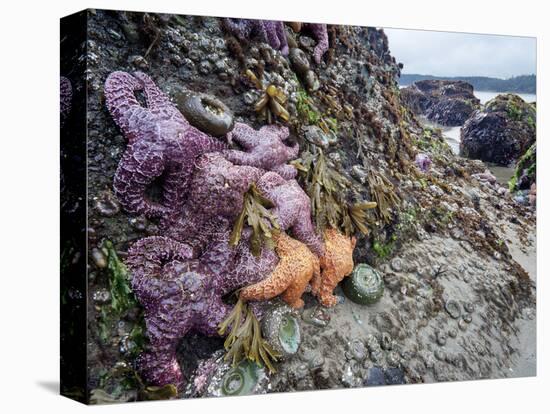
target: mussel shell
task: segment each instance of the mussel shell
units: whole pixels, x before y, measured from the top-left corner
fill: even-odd
[[[194,127],[201,131],[213,136],[223,136],[232,130],[235,122],[233,113],[226,105],[214,96],[204,94],[182,93],[177,97],[176,102],[179,109],[188,122]]]

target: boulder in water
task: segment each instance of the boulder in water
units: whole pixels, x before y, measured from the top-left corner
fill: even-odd
[[[461,131],[461,137],[460,150],[462,155],[468,157],[507,166],[513,163],[526,152],[529,147],[534,144],[536,137],[536,111],[534,107],[515,94],[502,94],[488,102],[482,110],[475,111],[465,123]]]

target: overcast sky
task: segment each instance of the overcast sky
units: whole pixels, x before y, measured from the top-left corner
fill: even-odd
[[[403,73],[426,74],[444,76],[486,76],[504,78],[525,74],[532,74],[536,72],[536,38],[487,35],[429,31],[396,29],[383,29],[388,36],[390,51],[397,61],[404,64]]]

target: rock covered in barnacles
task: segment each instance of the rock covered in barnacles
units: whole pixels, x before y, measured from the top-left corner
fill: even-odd
[[[294,70],[305,84],[308,91],[312,92],[318,90],[320,86],[319,80],[317,76],[314,71],[310,69],[309,59],[306,54],[302,49],[298,48],[292,48],[290,51],[289,56],[292,66]]]
[[[531,104],[524,102],[522,98],[513,94],[501,94],[486,103],[482,110],[475,111],[467,120],[461,130],[460,153],[466,157],[495,163],[506,166],[520,158],[536,140],[536,110]]]

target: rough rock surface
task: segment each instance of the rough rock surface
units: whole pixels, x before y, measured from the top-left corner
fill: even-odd
[[[461,154],[469,158],[479,159],[503,165],[510,165],[520,158],[536,140],[536,110],[534,106],[525,102],[518,96],[514,94],[504,94],[498,96],[486,103],[482,110],[475,111],[465,123],[461,131],[461,139],[460,148]]]
[[[473,86],[463,81],[425,80],[415,82],[411,85],[405,88],[401,89],[401,99],[404,105],[413,111],[416,115],[424,115],[431,121],[447,126],[460,126],[465,122],[475,109],[479,108],[480,101],[473,95]]]

